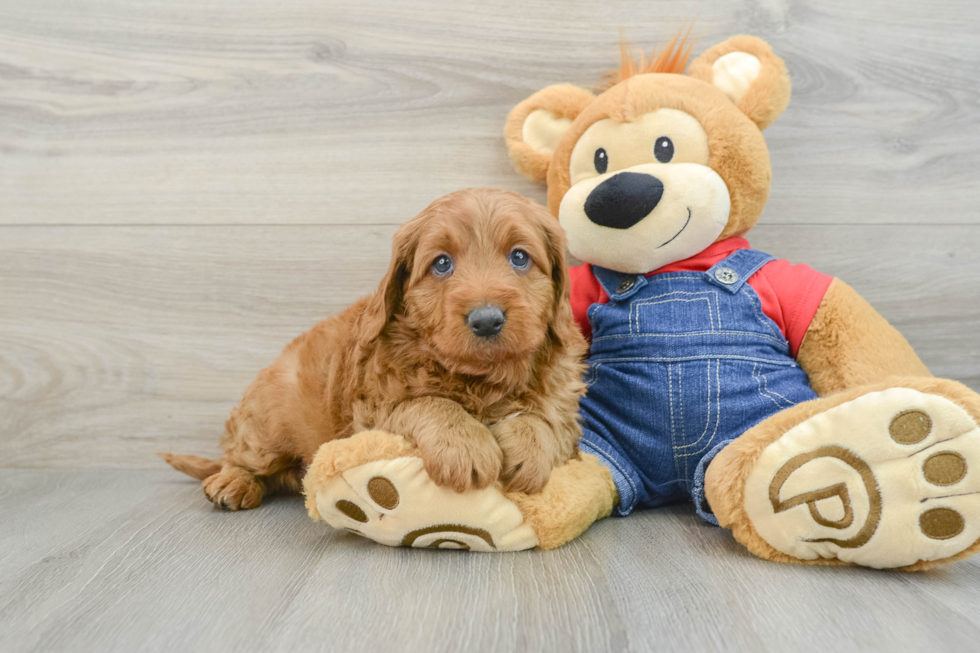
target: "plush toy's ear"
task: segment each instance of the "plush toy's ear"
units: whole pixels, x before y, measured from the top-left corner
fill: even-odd
[[[568,84],[549,86],[536,93],[516,106],[509,114],[504,132],[512,163],[519,173],[531,180],[540,183],[546,180],[548,170],[554,151],[565,132],[578,115],[595,97],[590,91]]]
[[[721,90],[762,130],[769,125],[784,111],[790,100],[791,84],[784,62],[774,54],[766,42],[755,37],[742,35],[733,37],[709,49],[692,62],[688,75],[709,83]]]

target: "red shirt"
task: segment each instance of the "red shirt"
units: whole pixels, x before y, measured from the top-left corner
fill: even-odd
[[[786,260],[775,260],[769,262],[749,278],[748,283],[760,297],[763,312],[778,326],[790,345],[791,354],[796,358],[801,344],[833,277],[815,271],[805,264],[791,264]],[[590,264],[570,268],[571,286],[571,305],[575,319],[586,338],[591,339],[592,333],[587,313],[590,306],[595,303],[603,304],[609,302],[609,297],[593,273]],[[737,250],[749,248],[749,243],[744,238],[729,238],[712,245],[693,257],[664,266],[645,275],[649,277],[662,273],[686,271],[705,271]]]

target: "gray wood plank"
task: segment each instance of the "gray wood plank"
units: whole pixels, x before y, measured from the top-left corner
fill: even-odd
[[[118,0],[0,0],[0,651],[498,650],[641,651],[973,650],[980,631],[980,561],[913,576],[777,565],[752,558],[723,531],[702,525],[686,505],[601,522],[579,540],[557,551],[486,556],[388,549],[308,521],[298,498],[273,498],[260,510],[230,516],[207,506],[196,483],[161,467],[153,452],[164,449],[211,454],[227,412],[253,377],[293,336],[373,289],[385,268],[393,229],[440,194],[466,186],[500,186],[542,200],[545,194],[512,171],[501,138],[503,119],[514,104],[545,85],[566,81],[588,86],[617,61],[618,30],[649,46],[696,19],[697,51],[740,31],[769,39],[794,76],[794,101],[767,133],[774,164],[773,196],[752,242],[761,249],[845,278],[903,331],[934,371],[980,389],[980,258],[980,187],[974,177],[980,161],[980,4],[966,0],[828,0],[821,3],[616,0],[612,2],[391,0],[283,0],[273,3]]]
[[[387,266],[391,227],[299,226],[284,228],[254,227],[52,227],[6,227],[0,246],[0,285],[5,291],[0,316],[0,467],[154,467],[161,464],[153,452],[164,450],[213,454],[228,412],[260,369],[269,364],[290,339],[374,289]],[[980,349],[975,326],[980,320],[980,226],[919,227],[901,226],[798,227],[765,225],[753,238],[755,247],[846,279],[904,333],[935,372],[980,389]]]
[[[234,514],[213,511],[204,501],[198,485],[171,472],[0,470],[0,647],[5,651],[346,651],[400,650],[433,652],[466,650],[611,651],[713,650],[749,651],[972,650],[980,631],[976,580],[980,567],[972,561],[913,576],[883,572],[802,567],[759,561],[742,550],[725,531],[701,524],[689,506],[681,505],[601,522],[580,539],[556,551],[488,554],[389,549],[307,520],[298,497],[277,497],[258,510]]]
[[[789,111],[768,131],[776,177],[768,215],[772,224],[977,223],[980,194],[973,172],[980,166],[980,104],[980,4],[966,0],[938,2],[830,0],[818,3],[663,0],[652,10],[647,0],[620,0],[606,3],[509,0],[487,4],[438,0],[399,3],[388,0],[284,0],[272,6],[230,0],[153,2],[125,0],[39,1],[2,0],[0,14],[0,224],[270,223],[397,224],[444,192],[475,185],[502,186],[541,199],[544,193],[511,171],[501,137],[504,118],[512,105],[547,84],[566,81],[590,87],[615,62],[619,28],[650,48],[694,19],[699,51],[731,35],[748,31],[768,39],[786,60],[796,85]]]

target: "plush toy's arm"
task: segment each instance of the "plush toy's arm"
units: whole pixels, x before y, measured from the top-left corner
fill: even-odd
[[[461,494],[435,484],[426,474],[416,447],[400,436],[370,430],[321,445],[303,481],[307,509],[311,517],[387,545],[439,548],[461,548],[480,551],[511,551],[531,548],[552,549],[580,535],[595,521],[609,515],[619,498],[609,470],[597,458],[583,453],[555,469],[542,493],[503,492],[499,484],[482,490],[472,490]]]
[[[852,288],[838,279],[834,279],[827,291],[800,347],[797,359],[809,378],[812,388],[821,396],[862,384],[874,383],[890,376],[932,376],[906,339],[879,314]]]
[[[437,397],[423,397],[401,402],[377,428],[402,435],[417,446],[425,463],[425,471],[439,485],[463,492],[472,487],[483,489],[495,483],[501,472],[503,454],[491,431],[471,415],[459,404],[449,399]]]

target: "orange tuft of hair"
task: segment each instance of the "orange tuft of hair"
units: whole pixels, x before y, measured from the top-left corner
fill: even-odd
[[[693,42],[689,42],[690,26],[686,33],[678,32],[659,53],[655,52],[650,55],[649,60],[641,48],[638,54],[634,51],[632,43],[622,35],[620,40],[621,62],[619,69],[608,72],[605,76],[604,81],[600,86],[600,90],[605,90],[635,75],[651,73],[666,73],[683,74],[687,66],[693,46]]]

